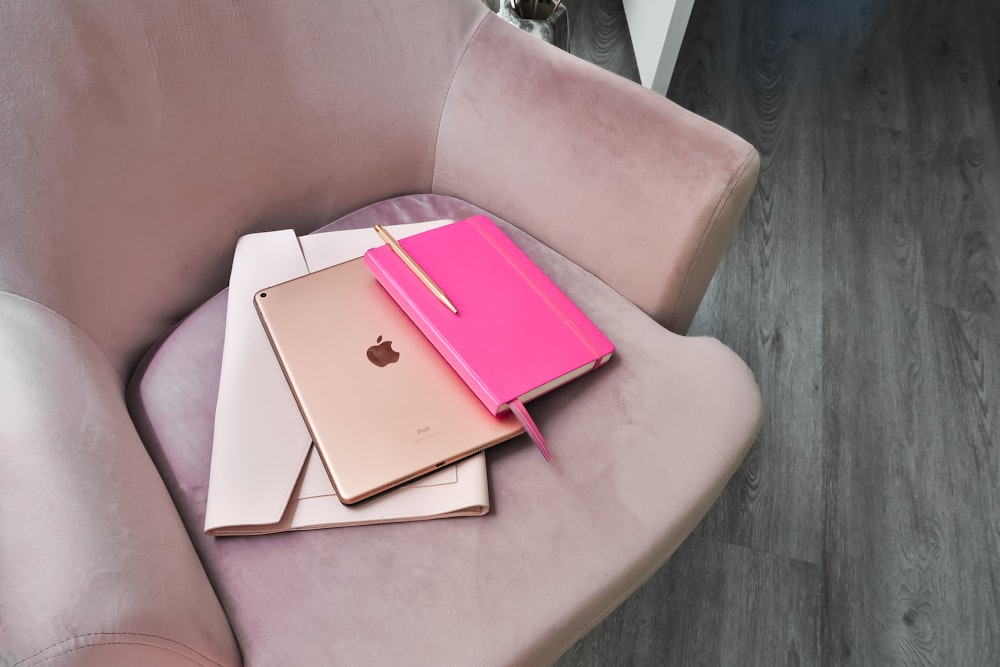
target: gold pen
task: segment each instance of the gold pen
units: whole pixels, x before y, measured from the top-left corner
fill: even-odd
[[[431,292],[439,301],[455,314],[459,314],[456,308],[441,289],[430,277],[388,232],[380,225],[375,225],[374,229],[379,236]]]

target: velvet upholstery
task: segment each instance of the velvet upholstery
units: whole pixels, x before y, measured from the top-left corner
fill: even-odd
[[[501,21],[485,21],[469,45],[451,88],[440,127],[433,191],[466,199],[517,222],[519,227],[590,270],[673,331],[686,332],[738,220],[746,206],[759,169],[758,153],[722,128],[696,115],[683,113],[662,98],[613,74],[582,67],[562,50],[539,48],[538,40],[509,30]],[[502,142],[483,126],[508,128]],[[580,173],[598,187],[581,187]],[[524,120],[526,108],[532,111],[528,130]]]
[[[0,292],[0,531],[0,665],[29,664],[120,665],[136,664],[189,665],[234,665],[240,656],[224,614],[166,490],[138,436],[125,406],[121,382],[101,351],[83,331],[57,313],[23,297]]]
[[[0,68],[0,135],[2,214],[9,223],[0,228],[0,287],[48,305],[85,329],[124,376],[158,335],[226,280],[233,243],[239,234],[282,226],[308,231],[364,204],[396,194],[431,190],[437,131],[448,88],[467,41],[486,12],[481,2],[450,2],[447,10],[427,11],[416,3],[378,3],[306,0],[294,4],[262,2],[108,2],[81,0],[17,0],[4,4],[0,61],[19,65]]]
[[[610,365],[530,404],[556,459],[546,465],[526,436],[487,452],[493,508],[487,517],[306,532],[269,537],[215,538],[202,534],[211,446],[214,398],[217,394],[225,319],[225,292],[192,314],[161,343],[137,372],[128,397],[138,427],[171,492],[227,613],[247,664],[449,664],[544,664],[557,656],[663,562],[709,507],[738,464],[756,432],[761,403],[747,366],[717,341],[671,334],[596,278],[501,220],[502,227],[617,344],[616,357]],[[353,228],[430,219],[468,217],[485,211],[448,197],[418,196],[386,201],[350,214],[330,228]]]
[[[754,435],[759,402],[746,368],[717,342],[676,337],[685,330],[752,189],[759,160],[749,144],[646,90],[521,34],[473,0],[427,3],[181,1],[10,0],[0,26],[0,242],[0,664],[289,664],[290,654],[440,664],[434,651],[447,650],[454,663],[550,660],[662,562],[710,503]],[[386,215],[427,214],[469,204],[477,205],[537,239],[516,235],[626,351],[615,364],[538,404],[537,415],[553,443],[574,443],[579,452],[541,467],[524,444],[507,444],[490,459],[495,511],[482,522],[438,522],[431,533],[406,525],[209,541],[197,525],[213,379],[219,336],[219,300],[239,234],[288,227],[305,233],[377,201]],[[302,638],[296,632],[312,610],[347,619],[352,612],[404,614],[398,600],[415,601],[406,618],[422,635],[370,623],[347,635]],[[164,340],[134,383],[130,416],[125,389],[139,362],[160,338]],[[546,120],[541,135],[523,127],[526,107]],[[695,419],[672,421],[667,406],[694,411]],[[459,199],[392,199],[426,191]],[[362,577],[392,570],[411,576],[367,581]],[[529,607],[540,622],[530,627],[516,616]],[[538,507],[542,487],[563,500]],[[594,544],[613,545],[619,559]],[[610,445],[629,455],[609,458]],[[317,602],[322,592],[340,603]]]

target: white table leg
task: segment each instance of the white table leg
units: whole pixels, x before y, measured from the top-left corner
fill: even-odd
[[[693,5],[695,0],[622,0],[627,20],[642,84],[661,94],[666,94]]]

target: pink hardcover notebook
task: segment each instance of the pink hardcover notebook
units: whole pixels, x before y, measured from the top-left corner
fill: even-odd
[[[570,299],[487,217],[478,216],[405,238],[399,243],[451,300],[459,314],[449,311],[388,246],[375,247],[365,254],[365,263],[388,292],[494,415],[509,408],[518,413],[524,403],[584,374],[609,361],[615,347]]]

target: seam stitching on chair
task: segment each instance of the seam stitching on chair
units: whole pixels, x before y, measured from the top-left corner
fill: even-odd
[[[667,323],[672,326],[676,318],[681,305],[686,297],[690,286],[694,268],[703,253],[706,242],[717,224],[722,212],[730,200],[738,182],[749,166],[755,151],[751,146],[747,151],[742,161],[734,171],[727,186],[726,190],[720,198],[709,224],[705,227],[696,250],[685,273],[685,279],[672,311]]]
[[[142,637],[154,638],[181,646],[202,658],[210,664],[221,667],[221,663],[210,658],[194,648],[176,640],[150,633],[128,632],[93,632],[72,636],[53,643],[16,663],[13,667],[24,664],[45,652],[62,644],[78,639],[83,639],[88,637],[105,636]],[[138,641],[127,642],[123,641],[108,641],[92,644],[88,644],[67,649],[43,659],[47,661],[57,657],[78,650],[95,646],[110,645],[131,645],[146,646],[163,650],[182,656],[197,664],[198,662],[178,651],[150,643]]]
[[[42,659],[42,662],[49,662],[61,656],[67,655],[74,652],[90,648],[102,646],[142,646],[150,648],[162,650],[184,658],[196,665],[205,665],[186,655],[178,651],[148,643],[140,642],[98,642],[100,643],[88,644],[68,649]],[[15,667],[27,663],[15,663]],[[210,664],[219,665],[219,663],[213,662]],[[34,664],[42,664],[40,661]]]
[[[489,16],[488,11],[481,19],[466,44],[456,64],[451,76],[441,110],[434,142],[434,162],[432,166],[432,176],[430,192],[436,194],[436,187],[438,156],[440,136],[445,114],[448,108],[449,103],[454,83],[458,72],[470,47]]]

